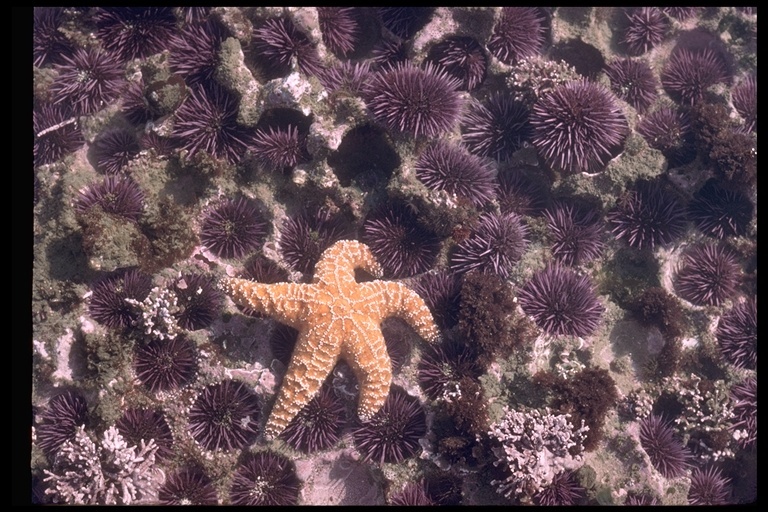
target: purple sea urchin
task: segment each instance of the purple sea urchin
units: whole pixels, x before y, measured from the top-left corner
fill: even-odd
[[[291,60],[295,58],[299,69],[305,74],[317,76],[321,72],[322,66],[315,47],[306,35],[298,29],[294,23],[288,18],[273,18],[267,20],[261,27],[254,30],[253,35],[253,45],[260,60],[270,73],[280,76],[287,74],[291,65]]]
[[[666,478],[674,478],[681,475],[689,465],[690,453],[676,437],[671,424],[659,416],[653,414],[640,421],[640,444],[649,457],[653,466]]]
[[[200,231],[201,243],[219,257],[228,258],[240,258],[259,247],[267,233],[267,223],[263,218],[255,202],[244,197],[236,199],[227,199],[211,208],[202,217]]]
[[[119,55],[121,59],[126,60],[137,58],[145,58],[163,50],[169,38],[176,31],[176,18],[171,7],[110,7],[108,8],[98,8],[93,16],[93,20],[97,27],[96,35],[101,41],[104,48]]]
[[[694,134],[690,124],[689,117],[687,113],[669,106],[663,105],[644,117],[637,125],[637,131],[645,139],[649,146],[662,152],[669,161],[669,167],[676,167],[687,163],[694,159],[696,155],[694,144]]]
[[[421,480],[416,482],[409,482],[399,491],[391,495],[389,499],[390,506],[430,506],[437,505],[427,493],[425,482]]]
[[[586,81],[572,81],[556,87],[538,100],[531,111],[530,121],[533,131],[531,141],[539,154],[551,168],[569,173],[586,172],[595,172],[603,169],[609,160],[618,154],[628,133],[627,122],[613,94],[601,85]]]
[[[568,266],[580,265],[599,256],[603,248],[602,235],[603,229],[598,210],[573,203],[560,202],[544,212],[552,240],[552,254],[557,261]]]
[[[129,444],[139,446],[141,440],[148,442],[153,439],[158,447],[156,456],[167,460],[172,454],[173,436],[162,412],[158,410],[133,408],[125,410],[115,425],[121,435]]]
[[[711,465],[708,469],[694,468],[691,475],[691,483],[688,494],[688,503],[692,505],[724,505],[729,503],[728,499],[731,492],[730,483],[730,479],[723,476],[721,470]]]
[[[427,62],[423,70],[407,62],[385,68],[370,76],[370,80],[364,92],[366,102],[375,119],[391,130],[395,130],[415,136],[435,137],[451,130],[460,115],[463,103],[458,91],[459,81],[451,77],[445,70],[439,69]]]
[[[719,319],[716,334],[717,341],[720,347],[720,351],[728,362],[740,368],[756,369],[757,361],[757,313],[756,298],[749,298],[744,302],[736,305]]]
[[[423,149],[414,167],[416,177],[428,188],[432,190],[443,190],[466,200],[476,206],[481,206],[495,197],[496,182],[495,178],[496,174],[494,167],[482,159],[465,151],[461,148],[439,141]]]
[[[622,40],[632,55],[641,55],[657,45],[664,39],[669,28],[669,21],[661,10],[655,7],[640,7],[626,13],[628,20],[628,24]]]
[[[640,181],[620,198],[615,208],[606,215],[612,232],[617,239],[624,240],[632,247],[638,249],[649,248],[653,250],[656,246],[667,245],[684,234],[686,220],[684,207],[674,194],[665,190],[660,181]]]
[[[534,7],[503,7],[499,18],[495,25],[487,46],[490,52],[498,59],[506,64],[515,64],[521,59],[537,55],[546,41],[548,28],[546,14],[542,9]]]
[[[81,191],[74,204],[76,212],[83,214],[95,206],[100,207],[104,212],[118,216],[134,222],[138,221],[143,212],[145,196],[142,190],[131,178],[114,176],[108,176],[100,183],[94,184]]]
[[[485,104],[477,102],[471,103],[462,121],[462,141],[472,153],[480,156],[493,158],[498,161],[505,161],[511,158],[513,153],[522,147],[523,143],[531,137],[531,128],[528,121],[529,117],[528,108],[522,103],[515,100],[512,95],[504,93],[494,93]]]
[[[280,170],[293,167],[306,158],[306,134],[300,133],[298,126],[290,125],[283,127],[277,127],[273,126],[258,128],[255,133],[251,144],[251,148],[256,158],[266,167],[273,170]]]
[[[323,251],[339,240],[348,236],[350,229],[341,215],[334,215],[329,209],[323,208],[313,214],[305,212],[295,217],[288,217],[284,222],[280,237],[279,252],[287,264],[293,269],[306,274],[311,272]]]
[[[197,330],[210,326],[220,313],[224,303],[224,294],[216,286],[212,277],[200,274],[184,274],[174,285],[173,290],[177,298],[177,305],[180,309],[175,315],[180,326],[188,330]]]
[[[253,506],[257,505],[270,506],[297,505],[301,481],[297,478],[294,463],[284,456],[270,451],[262,451],[260,452],[246,454],[235,471],[229,496],[231,504]]]
[[[49,456],[53,456],[65,442],[73,439],[78,428],[87,421],[87,404],[85,398],[77,391],[68,390],[51,398],[47,406],[44,410],[35,428],[37,445]]]
[[[604,68],[611,84],[611,89],[617,96],[631,105],[639,112],[645,111],[654,101],[657,97],[659,83],[651,68],[645,61],[629,59],[618,59],[613,61]]]
[[[131,131],[123,129],[112,129],[101,135],[94,141],[93,148],[96,169],[102,173],[115,175],[120,172],[128,163],[132,159],[140,152],[140,147],[135,134]]]
[[[520,215],[539,216],[545,208],[547,190],[541,179],[534,180],[525,175],[523,171],[517,168],[512,168],[500,172],[498,176],[499,186],[497,193],[501,212],[506,213],[514,212]]]
[[[33,110],[33,128],[35,137],[33,146],[34,162],[36,166],[53,163],[66,155],[79,149],[84,143],[84,139],[82,135],[74,113],[67,105],[54,105],[45,103],[37,109]]]
[[[737,438],[736,432],[739,432],[738,439],[738,444],[742,447],[748,449],[752,449],[756,448],[757,428],[757,383],[755,377],[749,377],[740,383],[732,387],[731,394],[734,415],[730,429],[734,434],[734,438]]]
[[[318,23],[322,35],[322,39],[328,49],[337,56],[344,57],[353,52],[358,41],[362,36],[360,24],[356,7],[317,7]]]
[[[33,65],[40,67],[50,63],[62,63],[62,56],[71,54],[74,46],[60,29],[65,20],[64,9],[60,7],[34,7],[33,16]]]
[[[429,7],[379,7],[377,9],[382,25],[399,38],[404,39],[409,39],[420,29],[427,24],[433,12],[433,8]]]
[[[753,204],[747,196],[738,191],[724,188],[715,180],[711,179],[696,193],[689,206],[688,212],[690,217],[700,231],[707,235],[720,239],[730,236],[741,236],[745,235],[752,218]]]
[[[432,400],[446,399],[447,394],[455,392],[461,380],[466,377],[477,379],[483,372],[483,367],[478,363],[477,354],[474,348],[468,344],[457,341],[446,341],[437,346],[431,346],[423,355],[418,367],[418,382],[425,394]]]
[[[422,297],[432,313],[435,322],[441,327],[447,329],[453,327],[458,320],[459,300],[461,286],[457,275],[448,271],[440,271],[436,273],[426,273],[413,283],[413,289]]]
[[[170,340],[155,339],[144,345],[137,346],[135,353],[133,365],[138,378],[151,392],[168,391],[182,387],[192,381],[197,374],[198,365],[197,360],[197,349],[194,342],[182,336],[178,336]]]
[[[370,248],[377,260],[383,268],[385,275],[396,278],[407,277],[429,270],[435,262],[440,249],[440,240],[436,235],[420,225],[415,214],[405,206],[396,203],[387,205],[369,216],[362,225],[362,239]]]
[[[683,21],[697,14],[701,7],[662,7],[661,10],[670,16],[680,21]]]
[[[172,71],[184,77],[187,84],[193,86],[203,83],[210,83],[213,79],[216,68],[220,61],[219,54],[221,43],[228,37],[228,31],[216,18],[209,18],[205,21],[190,23],[170,39],[170,47],[169,64]]]
[[[187,150],[190,158],[201,150],[216,158],[224,159],[233,164],[238,163],[251,141],[252,135],[249,130],[237,123],[238,107],[238,99],[220,86],[214,84],[210,86],[198,86],[192,89],[190,95],[176,111],[173,136],[178,142],[180,147]]]
[[[371,52],[371,61],[380,69],[392,66],[398,63],[402,63],[408,60],[408,47],[404,41],[393,41],[385,39],[381,39],[374,47]]]
[[[673,52],[661,74],[661,82],[664,88],[675,101],[684,105],[693,105],[702,99],[706,90],[713,85],[725,81],[729,78],[726,65],[722,57],[713,50],[709,48],[697,51],[682,48]]]
[[[225,380],[217,384],[210,385],[200,391],[189,412],[189,428],[192,436],[205,450],[234,450],[249,447],[257,438],[261,407],[259,398],[245,383],[232,380]]]
[[[102,50],[90,49],[78,49],[71,55],[62,55],[63,63],[55,66],[58,76],[51,85],[50,90],[55,104],[65,103],[71,106],[75,113],[81,115],[94,113],[113,101],[118,97],[125,85],[123,65],[118,59]]]
[[[455,272],[464,273],[476,269],[484,273],[495,273],[503,278],[507,277],[526,250],[528,230],[524,224],[521,217],[515,213],[497,214],[491,213],[482,215],[469,238],[459,243],[457,248],[451,260],[451,267]]]
[[[152,278],[134,268],[103,280],[94,286],[89,305],[89,315],[104,326],[112,328],[122,328],[130,326],[139,318],[139,311],[130,305],[125,299],[132,299],[142,302],[148,295],[152,286]]]
[[[403,390],[392,388],[386,401],[382,407],[370,420],[362,422],[352,433],[356,447],[363,455],[366,460],[371,460],[381,463],[398,463],[415,454],[420,447],[419,439],[427,433],[426,418],[426,413],[417,399],[406,394]]]
[[[341,432],[346,420],[346,410],[343,404],[338,398],[331,387],[327,385],[321,388],[317,395],[306,405],[302,409],[279,436],[291,447],[304,453],[311,453],[331,448],[339,441]]]
[[[679,296],[694,304],[702,306],[707,305],[713,306],[720,305],[727,299],[735,295],[740,281],[741,269],[735,253],[728,246],[711,244],[700,244],[692,247],[683,254],[681,264],[674,278],[675,289]]]
[[[518,298],[523,311],[532,317],[535,323],[548,334],[585,337],[591,335],[598,327],[604,310],[587,275],[580,275],[568,268],[555,264],[537,272],[533,276],[518,292]]]
[[[534,495],[534,499],[537,504],[541,506],[568,506],[577,505],[586,495],[586,491],[579,483],[572,471],[562,471],[554,476],[551,483]]]
[[[430,62],[439,68],[443,69],[451,76],[461,81],[461,90],[471,91],[480,86],[485,79],[487,70],[488,60],[484,49],[474,38],[466,36],[449,36],[442,40],[431,48],[425,62]]]
[[[336,93],[340,92],[351,95],[358,96],[362,94],[365,83],[368,78],[370,70],[370,63],[366,61],[353,63],[349,61],[345,61],[338,65],[323,69],[322,73],[318,75],[318,79],[321,83],[329,92]]]
[[[746,131],[756,132],[757,128],[757,78],[755,74],[748,74],[736,85],[731,90],[731,100],[735,109],[745,122],[744,127]]]
[[[178,471],[169,474],[165,481],[158,491],[158,499],[161,505],[217,505],[218,501],[216,491],[210,478],[206,476],[202,469],[186,467]]]

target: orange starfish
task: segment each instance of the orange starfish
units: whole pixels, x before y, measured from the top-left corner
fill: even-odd
[[[367,246],[357,241],[341,240],[325,250],[315,268],[315,274],[311,284],[288,283],[264,284],[242,279],[224,278],[219,285],[238,304],[270,316],[299,330],[298,339],[275,405],[266,425],[266,438],[275,438],[315,395],[339,359],[344,359],[351,367],[358,381],[360,392],[358,414],[362,420],[370,419],[383,405],[388,395],[392,376],[391,362],[380,327],[381,320],[390,316],[398,316],[409,322],[419,335],[431,342],[437,339],[438,331],[431,314],[421,297],[401,283],[377,280],[361,283],[355,282],[354,269],[360,268],[377,277],[382,277],[382,269]]]

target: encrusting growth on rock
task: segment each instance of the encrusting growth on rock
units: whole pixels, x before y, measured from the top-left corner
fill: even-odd
[[[299,336],[275,405],[266,425],[266,437],[275,438],[315,395],[338,360],[343,359],[351,366],[359,384],[360,392],[358,415],[363,420],[370,419],[383,405],[388,395],[392,376],[391,363],[380,327],[381,320],[390,316],[403,317],[426,341],[433,342],[438,338],[439,332],[428,308],[420,296],[400,283],[377,280],[361,283],[355,282],[354,269],[358,267],[378,278],[383,274],[382,269],[367,246],[357,241],[341,240],[325,250],[315,268],[312,284],[288,283],[264,284],[242,279],[224,278],[219,285],[238,304],[274,318],[299,330]]]

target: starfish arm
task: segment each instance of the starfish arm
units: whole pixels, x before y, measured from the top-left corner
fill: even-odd
[[[224,278],[219,283],[219,287],[232,298],[235,303],[276,319],[281,322],[294,327],[299,328],[305,316],[304,307],[306,292],[309,285],[294,283],[263,284],[244,279],[230,278]]]
[[[355,240],[341,240],[324,251],[315,268],[313,282],[338,283],[349,285],[354,285],[354,268],[360,268],[376,277],[381,277],[384,272],[367,246]]]
[[[370,329],[357,329],[349,334],[349,338],[342,346],[341,356],[350,366],[357,379],[359,387],[359,394],[358,417],[364,421],[369,420],[375,413],[379,411],[385,402],[389,392],[392,375],[391,361],[387,351],[385,341],[378,326],[368,321]]]
[[[380,306],[380,317],[395,316],[402,318],[408,322],[421,337],[431,343],[437,340],[440,334],[429,309],[422,298],[418,294],[401,283],[393,282],[373,281],[360,284],[361,287],[368,288],[373,295],[378,295],[382,298],[376,300]]]
[[[266,438],[272,439],[278,436],[301,410],[317,393],[337,362],[339,355],[339,342],[333,340],[329,342],[327,329],[316,327],[308,330],[300,331],[298,339],[274,406],[270,414],[265,430]]]

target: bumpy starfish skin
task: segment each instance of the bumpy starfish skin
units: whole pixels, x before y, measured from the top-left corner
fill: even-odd
[[[344,359],[351,367],[358,381],[360,392],[358,414],[362,420],[370,419],[383,405],[388,395],[392,376],[391,363],[379,323],[386,317],[397,316],[406,320],[420,336],[430,342],[436,340],[439,333],[428,308],[420,296],[400,283],[376,280],[362,283],[355,282],[354,269],[360,268],[377,277],[381,277],[383,271],[367,246],[357,241],[341,240],[325,251],[316,265],[312,284],[285,283],[263,284],[242,279],[224,278],[219,285],[238,304],[270,316],[299,330],[298,339],[275,405],[266,425],[266,437],[275,438],[315,395],[339,359]]]

